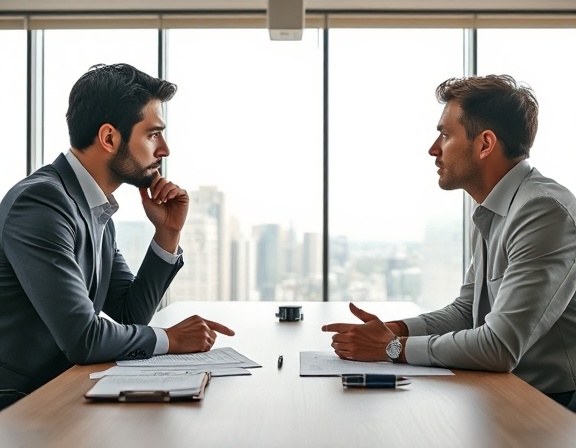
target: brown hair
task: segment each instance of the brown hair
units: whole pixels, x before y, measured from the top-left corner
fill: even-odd
[[[538,126],[538,103],[532,90],[529,86],[521,85],[512,77],[508,75],[489,75],[464,78],[451,78],[439,85],[436,90],[436,97],[440,103],[457,102],[463,111],[460,120],[465,129],[468,139],[471,140],[484,130],[492,130],[502,144],[505,156],[510,159],[527,158],[535,138]]]

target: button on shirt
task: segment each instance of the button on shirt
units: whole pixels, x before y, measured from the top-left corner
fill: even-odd
[[[100,282],[102,265],[101,259],[102,253],[102,244],[104,229],[109,220],[119,207],[113,195],[107,197],[91,175],[84,167],[72,152],[73,151],[67,151],[66,158],[75,173],[88,204],[93,219],[91,230],[96,247],[96,281]],[[151,327],[154,331],[156,335],[156,343],[154,351],[154,355],[164,354],[168,352],[169,342],[165,330],[161,328]],[[172,254],[164,250],[152,239],[151,244],[152,250],[161,258],[168,263],[175,264],[178,260],[181,254]]]

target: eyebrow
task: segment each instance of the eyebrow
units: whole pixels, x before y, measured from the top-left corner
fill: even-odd
[[[149,128],[146,130],[147,132],[154,131],[163,131],[166,127],[166,125],[157,125],[159,126],[154,126]]]
[[[440,124],[438,125],[437,126],[437,131],[439,131],[439,132],[443,130],[445,130],[445,126],[441,124]]]

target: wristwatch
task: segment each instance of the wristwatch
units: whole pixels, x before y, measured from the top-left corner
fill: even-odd
[[[400,354],[402,350],[402,343],[401,345],[400,337],[397,336],[387,344],[386,349],[386,353],[392,361],[392,362],[396,362],[399,360]]]

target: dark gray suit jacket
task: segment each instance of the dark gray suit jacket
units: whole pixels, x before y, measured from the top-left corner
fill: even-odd
[[[116,247],[114,226],[111,219],[104,230],[102,254],[102,274],[98,285],[96,279],[96,257],[91,229],[92,217],[85,198],[75,174],[64,156],[60,155],[55,162],[40,169],[14,186],[0,203],[0,389],[13,389],[25,393],[29,393],[75,364],[97,363],[123,359],[151,357],[156,343],[154,331],[147,326],[172,279],[183,264],[182,259],[174,265],[165,262],[149,248],[136,277],[131,273],[123,257]],[[117,322],[97,316],[102,310]]]

